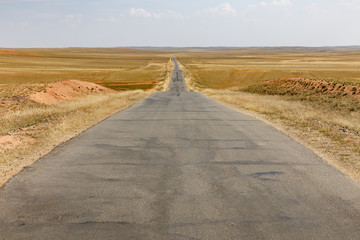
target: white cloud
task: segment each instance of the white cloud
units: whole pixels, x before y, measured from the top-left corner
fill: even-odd
[[[142,8],[131,8],[129,12],[130,14],[130,16],[137,17],[151,18],[152,16],[152,14],[144,9]]]
[[[135,17],[151,18],[155,19],[174,18],[178,18],[183,19],[184,17],[184,16],[176,12],[171,10],[167,10],[162,12],[150,12],[142,8],[131,8],[129,11],[130,16]]]
[[[29,26],[29,22],[28,21],[24,21],[20,23],[21,26],[25,28]]]
[[[109,22],[116,22],[117,19],[115,17],[111,16],[109,16],[108,19]]]
[[[240,13],[245,16],[246,15],[250,12],[259,8],[258,7],[256,4],[250,4]]]
[[[83,22],[82,21],[83,15],[82,14],[79,14],[75,15],[67,15],[63,17],[65,18],[63,18],[58,22],[65,23],[66,23],[74,26],[79,24]]]
[[[166,10],[168,11],[157,13],[152,13],[152,16],[157,19],[170,18],[175,18],[184,19],[184,16],[176,12],[171,10]]]
[[[292,6],[292,1],[290,0],[274,0],[270,2],[266,2],[264,1],[260,2],[260,6],[264,7],[271,6],[276,6],[285,7]]]
[[[291,6],[292,4],[293,3],[289,0],[273,0],[272,3],[273,5],[278,6]]]
[[[233,16],[237,15],[237,10],[232,7],[228,2],[225,2],[213,8],[210,8],[195,12],[198,14],[208,14],[225,15],[233,15]]]

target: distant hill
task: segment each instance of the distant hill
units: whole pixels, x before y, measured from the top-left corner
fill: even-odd
[[[271,47],[267,46],[261,47],[232,47],[224,46],[202,47],[172,47],[168,46],[164,47],[140,46],[115,47],[117,48],[130,49],[144,50],[159,51],[190,51],[188,52],[197,51],[207,51],[240,50],[253,49],[275,51],[300,51],[323,52],[346,51],[356,51],[360,50],[360,45],[354,45],[352,46],[332,46],[314,47],[292,46],[287,46]]]

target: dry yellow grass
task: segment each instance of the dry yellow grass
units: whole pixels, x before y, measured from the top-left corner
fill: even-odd
[[[71,79],[99,83],[107,87],[112,87],[118,90],[124,90],[147,89],[155,86],[158,81],[164,79],[166,65],[171,55],[165,52],[161,52],[138,50],[102,48],[95,49],[87,48],[70,48],[66,49],[32,49],[0,50],[0,84],[10,84],[48,83]],[[125,84],[129,82],[137,82],[133,85]],[[116,85],[116,84],[126,83],[123,85]],[[144,82],[143,86],[138,83]]]
[[[183,64],[190,70],[194,77],[194,82],[205,88],[220,89],[229,89],[238,90],[268,80],[280,78],[307,78],[317,80],[323,80],[341,82],[355,84],[359,85],[360,71],[360,51],[351,49],[279,49],[243,49],[219,50],[196,52],[185,52],[177,55]]]
[[[171,57],[166,65],[165,70],[165,74],[163,79],[161,79],[155,88],[156,91],[167,91],[169,89],[169,85],[171,80],[171,73],[174,67],[174,64]]]
[[[183,69],[187,77],[187,81],[193,90],[200,91],[209,96],[242,111],[262,119],[275,126],[315,151],[349,176],[360,182],[360,100],[357,96],[358,89],[350,94],[344,94],[343,89],[347,86],[360,86],[360,52],[346,49],[336,49],[324,51],[296,50],[271,49],[265,50],[254,49],[250,50],[243,50],[190,53],[183,53],[180,57]],[[274,87],[269,80],[296,78],[296,77],[317,82],[323,81],[343,86],[339,95],[326,89],[322,91],[310,88],[300,92],[297,85],[288,85],[279,84]]]

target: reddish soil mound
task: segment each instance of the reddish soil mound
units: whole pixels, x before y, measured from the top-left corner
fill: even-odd
[[[349,96],[354,97],[360,99],[360,86],[349,85],[341,83],[331,82],[318,80],[314,80],[301,78],[281,78],[283,79],[278,79],[266,81],[264,84],[261,84],[262,91],[266,91],[267,93],[280,94],[295,95],[300,94],[306,92],[313,92],[317,94],[330,94],[342,96]]]
[[[94,83],[87,82],[76,80],[67,80],[64,81],[53,83],[47,85],[45,90],[41,92],[34,93],[29,95],[30,99],[36,102],[46,104],[54,104],[80,96],[99,92],[110,93],[117,92]]]
[[[18,148],[26,148],[35,141],[34,140],[34,139],[30,137],[26,136],[18,135],[15,136],[11,135],[12,136],[9,135],[5,136],[0,136],[0,152],[7,150],[10,150]]]

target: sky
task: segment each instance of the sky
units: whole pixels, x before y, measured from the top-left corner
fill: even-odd
[[[20,0],[0,0],[0,47],[4,48],[59,47],[118,47],[122,46],[191,47],[227,46],[236,47],[283,46],[337,46],[360,45],[360,0],[346,0],[342,1],[328,0],[196,0]]]

